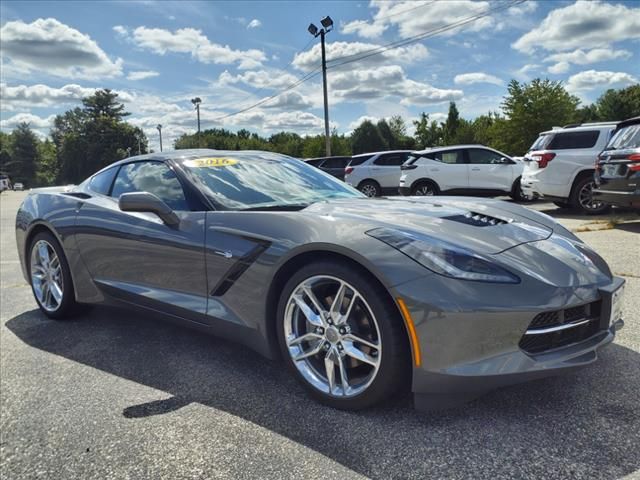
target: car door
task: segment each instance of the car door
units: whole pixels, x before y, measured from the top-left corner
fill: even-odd
[[[435,151],[424,154],[424,157],[433,160],[429,162],[425,161],[423,169],[426,170],[423,176],[436,182],[441,191],[465,189],[468,188],[468,166],[466,162],[463,149],[453,149],[451,150]]]
[[[505,155],[499,152],[493,150],[481,148],[469,148],[467,151],[469,167],[469,189],[474,190],[498,190],[506,192],[510,192],[515,179],[514,168],[516,163]]]
[[[384,189],[392,189],[397,190],[401,173],[400,167],[408,159],[408,153],[404,152],[395,152],[393,153],[385,153],[381,154],[372,162],[371,169],[372,176],[380,185]]]
[[[326,172],[339,179],[344,180],[345,169],[351,157],[331,157],[326,159],[322,165],[321,169]]]
[[[205,212],[191,210],[180,181],[170,166],[159,161],[141,161],[122,165],[112,172],[114,179],[106,190],[100,187],[104,180],[92,188],[93,178],[88,186],[90,197],[80,201],[76,221],[76,242],[82,258],[94,281],[104,292],[118,299],[204,323],[207,306],[207,281],[204,258]],[[154,194],[171,207],[180,219],[179,226],[168,226],[154,213],[140,212],[122,212],[118,206],[118,199],[121,194],[136,191],[145,191]]]

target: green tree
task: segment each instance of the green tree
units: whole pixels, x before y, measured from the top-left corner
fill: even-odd
[[[541,131],[545,131],[556,125],[562,125],[570,123],[576,116],[576,112],[579,99],[569,94],[560,81],[535,79],[529,84],[523,83],[513,80],[509,83],[508,92],[502,103],[502,109],[508,121],[499,123],[499,130],[497,134],[504,145],[503,149],[506,153],[514,155],[521,155],[525,153]]]
[[[439,125],[437,121],[429,119],[429,114],[422,112],[418,120],[413,121],[415,128],[415,139],[417,148],[422,149],[442,145],[443,139],[442,127]]]
[[[386,149],[386,144],[378,129],[370,120],[364,120],[353,132],[351,136],[351,141],[353,154],[381,151]]]
[[[623,120],[640,115],[640,85],[633,85],[626,88],[618,90],[609,89],[597,100],[596,104],[598,115],[598,119],[604,121],[615,121]]]
[[[376,127],[379,133],[383,140],[385,146],[384,149],[397,149],[397,141],[389,125],[385,119],[382,119],[377,122]]]
[[[450,102],[449,107],[447,118],[443,126],[443,136],[445,145],[449,145],[455,143],[457,131],[460,125],[460,115],[455,102]]]
[[[51,133],[52,140],[56,147],[58,176],[59,181],[65,183],[70,182],[77,183],[99,169],[128,155],[137,154],[139,146],[141,153],[147,153],[148,143],[143,131],[122,120],[129,114],[118,100],[118,95],[110,89],[96,91],[94,95],[83,99],[83,108],[76,108],[56,117]]]
[[[38,145],[38,139],[28,124],[23,122],[18,125],[11,133],[11,153],[10,160],[6,166],[7,172],[13,183],[19,182],[32,187],[36,182],[36,172],[39,158]]]
[[[36,178],[37,184],[41,186],[50,186],[55,184],[58,177],[59,173],[55,144],[49,139],[46,139],[38,143],[38,154],[39,162],[37,167]]]

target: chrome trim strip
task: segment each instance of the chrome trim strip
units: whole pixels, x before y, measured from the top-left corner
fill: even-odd
[[[596,321],[598,318],[588,318],[574,322],[546,328],[529,330],[526,331],[525,335],[534,335],[550,333],[564,330],[582,325],[592,321]]]

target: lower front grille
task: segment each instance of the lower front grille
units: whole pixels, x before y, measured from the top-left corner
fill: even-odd
[[[535,354],[583,341],[596,334],[600,329],[600,321],[601,301],[569,308],[562,310],[541,313],[534,318],[519,343],[519,347],[527,353]]]

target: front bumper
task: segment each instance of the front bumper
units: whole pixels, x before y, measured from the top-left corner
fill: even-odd
[[[412,387],[416,409],[427,409],[452,407],[477,397],[495,388],[568,372],[596,362],[598,349],[612,342],[616,331],[624,325],[621,318],[611,319],[611,295],[625,284],[623,279],[614,277],[608,285],[584,287],[549,287],[536,292],[523,285],[500,285],[458,281],[440,278],[435,283],[431,275],[420,281],[411,282],[395,287],[395,294],[405,300],[414,323],[421,353],[421,367],[414,367]],[[593,302],[601,302],[596,332],[587,338],[555,348],[533,354],[525,352],[519,345],[535,317],[540,313],[565,309]],[[447,303],[441,299],[456,299]]]

